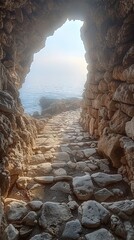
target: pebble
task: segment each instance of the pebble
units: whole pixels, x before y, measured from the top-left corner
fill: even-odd
[[[82,218],[82,225],[87,228],[95,228],[100,226],[102,222],[103,223],[107,223],[110,217],[110,212],[99,203],[93,200],[90,200],[83,203],[82,204],[79,209],[80,214],[81,212]]]
[[[29,201],[27,205],[33,210],[36,211],[40,210],[41,206],[42,208],[43,202],[41,201],[31,201],[30,203]]]
[[[115,195],[112,193],[112,192],[105,188],[104,188],[100,190],[95,192],[94,195],[96,201],[102,202]]]
[[[88,158],[93,155],[97,152],[95,148],[86,148],[88,149],[84,149],[83,152],[86,158]]]
[[[124,239],[126,239],[126,235],[127,236],[125,228],[123,223],[118,216],[114,215],[112,215],[111,218],[111,228],[116,235]]]
[[[67,175],[67,173],[65,169],[61,168],[58,169],[54,170],[53,171],[54,175],[57,176],[62,176]]]
[[[3,240],[5,239],[6,240],[18,240],[19,238],[19,231],[11,224],[9,224],[4,231],[4,233]]]
[[[33,211],[31,211],[22,219],[22,223],[24,223],[24,224],[29,226],[33,226],[37,224],[37,213]]]
[[[74,193],[79,200],[87,200],[91,198],[93,194],[94,187],[90,176],[89,174],[86,175],[78,177],[74,177],[73,180],[73,189]]]
[[[40,176],[38,177],[34,177],[34,181],[35,181],[41,184],[48,184],[53,183],[54,177],[52,176]]]
[[[42,234],[38,234],[36,235],[29,239],[32,240],[52,240],[52,236],[48,233],[40,233]]]
[[[99,187],[105,187],[105,186],[119,182],[122,180],[122,175],[120,174],[109,174],[101,172],[97,172],[99,173],[95,173],[91,175],[91,177],[94,181]]]
[[[13,222],[17,221],[22,220],[22,219],[28,212],[28,210],[26,206],[26,203],[22,202],[17,202],[19,201],[15,202],[15,201],[10,203],[6,206],[5,210],[7,217],[7,218],[9,222]]]
[[[70,194],[71,192],[70,184],[66,182],[62,181],[63,182],[58,182],[53,186],[50,188],[52,191],[57,191]]]
[[[63,239],[69,240],[73,240],[78,239],[82,230],[82,227],[80,222],[77,218],[76,220],[73,220],[66,223],[64,231],[62,235]]]
[[[21,237],[24,237],[22,238],[29,236],[33,230],[33,228],[28,226],[22,226],[20,229],[19,233]]]
[[[88,234],[84,237],[86,237],[86,240],[115,240],[115,239],[111,233],[107,230],[103,228],[102,228],[98,230]]]
[[[45,229],[47,228],[51,232],[53,232],[53,227],[55,230],[55,235],[59,231],[61,223],[68,221],[72,216],[71,212],[69,208],[66,203],[51,202],[47,202],[45,203],[44,203],[41,211],[41,215],[39,221],[41,227]]]
[[[70,161],[70,157],[68,153],[64,152],[59,152],[55,153],[54,157],[55,155],[55,160],[63,162],[67,162]]]

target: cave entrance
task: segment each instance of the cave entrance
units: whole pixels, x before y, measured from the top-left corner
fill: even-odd
[[[24,108],[26,113],[32,114],[35,112],[41,112],[40,104],[40,100],[42,97],[48,99],[59,99],[78,98],[82,98],[82,93],[86,79],[87,69],[87,64],[85,58],[85,51],[83,43],[81,39],[80,32],[83,22],[79,20],[71,21],[67,20],[58,30],[56,30],[53,36],[47,38],[47,40],[43,49],[34,55],[34,60],[31,67],[30,72],[27,76],[25,82],[20,90],[20,97]]]

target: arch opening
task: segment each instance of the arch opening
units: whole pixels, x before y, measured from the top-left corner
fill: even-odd
[[[20,90],[20,98],[26,112],[32,114],[36,111],[40,113],[41,112],[40,103],[40,99],[43,97],[47,99],[65,99],[76,98],[81,99],[86,79],[87,69],[87,64],[85,58],[85,51],[83,43],[81,39],[80,32],[83,22],[79,20],[73,21],[67,20],[54,34],[52,37],[47,38],[44,48],[40,52],[35,54],[33,62],[28,75]]]

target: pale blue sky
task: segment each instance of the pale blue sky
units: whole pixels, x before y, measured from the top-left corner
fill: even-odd
[[[60,28],[56,30],[53,36],[47,38],[45,46],[43,49],[34,55],[34,60],[31,66],[31,69],[20,92],[21,99],[24,106],[25,99],[31,98],[30,93],[34,96],[34,100],[36,95],[41,96],[50,94],[51,95],[56,93],[60,94],[60,90],[63,95],[64,92],[66,97],[68,93],[68,97],[72,95],[76,96],[81,94],[84,87],[84,84],[86,79],[87,69],[86,70],[87,65],[84,57],[85,53],[84,46],[80,37],[80,29],[84,22],[78,21],[70,21],[66,20],[68,21]]]

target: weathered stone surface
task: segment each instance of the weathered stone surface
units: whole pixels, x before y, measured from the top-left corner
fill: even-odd
[[[64,152],[59,152],[55,154],[55,160],[59,161],[60,162],[61,161],[66,162],[70,161],[70,158],[68,153]]]
[[[87,200],[91,198],[93,194],[94,188],[91,178],[89,174],[87,174],[87,175],[79,177],[74,177],[73,180],[73,190],[75,194],[79,200]]]
[[[83,151],[86,158],[88,158],[94,154],[96,153],[96,149],[94,148],[87,148],[89,149],[84,149]]]
[[[27,210],[26,203],[24,202],[12,202],[6,206],[6,209],[5,209],[8,221],[13,222],[17,221],[22,220],[22,219],[28,212],[28,208]]]
[[[37,224],[37,213],[33,211],[30,211],[22,220],[23,223],[29,226],[33,226]]]
[[[59,203],[47,202],[45,203],[44,203],[42,208],[41,215],[40,219],[39,220],[40,226],[45,229],[47,228],[48,230],[53,232],[53,228],[54,226],[56,233],[59,229],[61,224],[62,223],[68,220],[72,217],[72,215],[69,208],[68,208],[67,204],[63,203]]]
[[[91,200],[83,203],[82,203],[80,211],[83,211],[81,212],[82,216],[82,224],[84,227],[91,228],[97,228],[101,223],[105,223],[106,224],[110,216],[110,215],[109,211],[105,208],[99,203],[95,201]]]
[[[114,215],[112,215],[111,218],[111,228],[116,235],[123,238],[124,239],[126,239],[126,235],[127,235],[125,230],[123,222],[122,222],[118,216]]]
[[[9,93],[2,91],[0,91],[0,110],[4,112],[10,113],[14,113],[15,109],[15,103],[12,97]]]
[[[38,201],[30,201],[32,202],[28,202],[27,206],[28,205],[32,210],[37,211],[42,207],[43,203],[44,202]]]
[[[103,228],[100,229],[91,233],[87,234],[86,234],[85,238],[86,236],[86,240],[103,240],[104,239],[115,240],[114,236],[107,230]]]
[[[94,193],[95,200],[100,202],[104,201],[113,196],[115,195],[112,193],[112,192],[105,188],[102,188],[104,189],[99,190]]]
[[[120,155],[122,154],[122,150],[120,146],[120,142],[119,141],[121,137],[121,135],[117,134],[106,134],[106,133],[102,135],[98,143],[98,149],[100,152],[101,153],[110,158],[114,167],[119,167],[121,165],[120,160]]]
[[[76,220],[73,220],[66,223],[65,228],[62,235],[63,239],[71,240],[75,239],[74,240],[79,238],[80,234],[82,231],[82,227],[80,222],[77,218]]]
[[[20,229],[19,234],[21,235],[19,236],[23,238],[29,236],[33,230],[33,227],[27,226],[22,226]]]
[[[19,238],[19,231],[11,224],[9,224],[6,228],[4,232],[4,235],[2,239],[5,240],[18,240]]]
[[[54,178],[53,176],[41,176],[39,177],[34,177],[34,180],[37,182],[41,184],[47,184],[48,182],[48,184],[53,182]]]
[[[69,193],[67,194],[71,193],[71,191],[70,184],[66,182],[57,182],[56,184],[51,187],[52,192],[53,191],[57,191],[65,193]]]
[[[45,196],[45,192],[44,189],[45,187],[40,184],[34,184],[28,191],[28,195],[30,200],[32,201],[33,200],[38,200],[42,201],[43,200]]]
[[[117,110],[113,116],[109,124],[110,125],[110,129],[114,132],[118,134],[123,134],[121,135],[125,134],[125,127],[126,121],[127,123],[130,119],[128,116],[119,110]]]
[[[121,83],[114,94],[113,99],[113,100],[124,103],[132,105],[134,104],[133,92],[131,90],[130,86],[128,84],[124,83],[122,83],[122,85]]]
[[[40,233],[42,234],[38,234],[36,235],[29,239],[32,240],[52,240],[52,236],[48,233]]]
[[[120,174],[108,174],[101,172],[97,172],[99,173],[95,173],[91,175],[91,177],[97,185],[101,187],[105,187],[105,186],[119,182],[122,180],[122,175]]]
[[[126,135],[134,140],[134,117],[130,120],[132,121],[127,122],[125,127]]]
[[[134,201],[128,200],[124,200],[115,202],[107,203],[103,203],[103,206],[114,213],[115,214],[119,214],[117,215],[123,218],[126,218],[126,215],[130,216],[133,215],[134,211]]]

